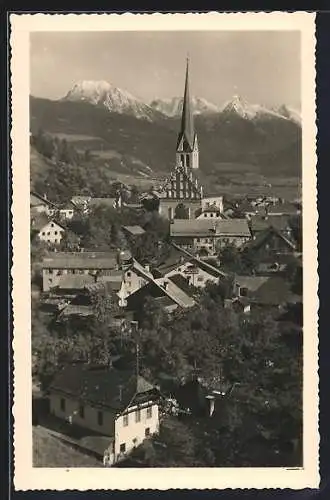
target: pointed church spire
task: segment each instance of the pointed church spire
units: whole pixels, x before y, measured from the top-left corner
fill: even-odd
[[[180,135],[186,140],[192,150],[193,147],[194,139],[194,126],[193,117],[192,106],[190,98],[189,79],[189,56],[187,59],[185,84],[182,114]]]

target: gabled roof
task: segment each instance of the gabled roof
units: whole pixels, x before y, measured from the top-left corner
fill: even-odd
[[[290,228],[289,218],[287,215],[279,216],[273,216],[271,215],[266,218],[263,216],[257,215],[252,217],[249,223],[251,228],[252,233],[260,232],[270,227],[272,227],[280,231],[284,231]]]
[[[56,269],[114,269],[117,265],[117,256],[115,252],[110,253],[102,252],[54,252],[43,259],[42,266],[43,268]]]
[[[50,391],[58,392],[69,396],[77,400],[91,404],[93,406],[110,408],[119,412],[125,410],[136,396],[145,394],[151,391],[155,391],[155,387],[148,382],[142,377],[128,371],[117,370],[108,366],[92,366],[84,364],[68,365],[56,375],[50,387]]]
[[[247,242],[244,248],[251,250],[256,250],[260,248],[267,241],[269,237],[275,235],[283,241],[290,250],[295,250],[295,244],[291,241],[279,231],[275,229],[275,228],[271,226],[264,230],[259,233],[256,238],[251,240]]]
[[[45,227],[49,224],[52,223],[54,224],[63,230],[67,230],[67,229],[63,224],[52,218],[48,218],[45,214],[40,214],[40,215],[32,219],[32,229],[38,230],[39,232]]]
[[[57,209],[57,205],[50,201],[44,197],[33,191],[31,191],[30,194],[30,205],[31,207],[41,205],[39,204],[44,204],[54,209]]]
[[[250,232],[247,220],[245,219],[188,219],[184,220],[180,219],[174,219],[170,226],[170,236],[196,237],[229,236],[239,236],[250,237]]]
[[[174,243],[172,243],[172,245],[175,249],[180,251],[181,254],[185,255],[188,259],[190,261],[194,262],[199,267],[206,272],[216,277],[220,277],[224,278],[227,277],[227,274],[210,264],[200,259],[192,254],[187,250],[179,247]]]
[[[272,276],[266,281],[257,289],[253,295],[253,302],[262,305],[279,305],[285,303],[293,303],[301,301],[301,297],[294,294],[291,290],[291,286],[289,282],[280,276]]]

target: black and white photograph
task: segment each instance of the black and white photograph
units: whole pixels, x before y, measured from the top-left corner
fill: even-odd
[[[28,242],[20,240],[28,255],[28,305],[30,312],[30,332],[25,356],[30,358],[26,399],[30,401],[31,465],[41,477],[43,470],[93,468],[111,473],[111,469],[189,468],[213,470],[238,468],[303,471],[306,466],[305,369],[317,370],[317,358],[307,365],[306,357],[316,352],[317,326],[314,291],[317,273],[311,250],[317,234],[305,239],[305,223],[313,231],[315,158],[309,160],[310,209],[306,212],[304,195],[305,133],[312,129],[310,147],[313,151],[313,117],[305,122],[304,110],[313,109],[313,101],[305,106],[301,28],[262,29],[262,22],[257,29],[226,29],[224,22],[221,29],[120,29],[38,29],[29,33],[28,90],[25,106],[28,111],[28,129],[26,135],[29,171],[22,176],[30,181],[24,193]],[[309,425],[312,435],[317,434],[317,423],[311,418]],[[305,248],[311,259],[306,279]],[[16,294],[23,296],[17,272]],[[309,337],[312,348],[306,353],[305,335]],[[306,306],[312,308],[308,325]]]

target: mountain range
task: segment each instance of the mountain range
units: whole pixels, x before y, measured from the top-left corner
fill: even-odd
[[[150,103],[146,103],[126,91],[114,86],[106,81],[89,81],[86,80],[75,83],[63,99],[67,101],[83,102],[87,102],[94,105],[105,107],[108,111],[123,114],[129,114],[141,119],[145,119],[150,121],[159,118],[159,113],[167,117],[177,117],[181,115],[183,104],[183,97],[160,98],[152,100]],[[226,102],[223,106],[219,106],[201,97],[192,97],[192,107],[196,115],[223,114],[238,114],[241,118],[257,120],[260,118],[275,117],[300,123],[300,119],[299,112],[286,105],[282,105],[277,108],[269,108],[256,104],[250,104],[246,100],[239,96],[235,95],[230,101]]]
[[[30,97],[30,121],[31,133],[35,135],[40,127],[54,137],[64,138],[71,143],[81,152],[88,150],[92,152],[94,164],[107,168],[114,172],[140,175],[146,177],[156,177],[170,171],[174,166],[176,141],[180,123],[181,98],[159,99],[149,104],[143,102],[127,92],[117,88],[106,82],[96,82],[84,81],[74,85],[62,99],[54,100]],[[260,105],[250,104],[240,97],[236,96],[219,108],[202,98],[193,98],[195,110],[195,125],[198,136],[200,151],[200,170],[206,177],[220,179],[224,169],[234,169],[243,164],[246,172],[258,171],[264,176],[300,177],[301,172],[301,128],[298,113],[287,106],[275,109],[270,109]]]

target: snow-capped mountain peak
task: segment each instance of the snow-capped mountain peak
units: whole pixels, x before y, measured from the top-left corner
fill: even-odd
[[[285,120],[293,121],[300,123],[298,119],[298,113],[294,114],[294,111],[286,106],[282,106],[278,108],[271,109],[266,107],[259,104],[252,104],[246,101],[242,96],[234,95],[232,99],[224,104],[222,109],[222,113],[227,114],[234,114],[240,116],[241,118],[253,120],[260,119],[278,118]]]
[[[183,97],[175,97],[171,98],[161,98],[153,100],[150,104],[151,107],[156,110],[169,117],[174,117],[178,116],[182,113],[183,101]],[[200,114],[216,113],[219,112],[219,108],[214,104],[201,97],[192,97],[191,100],[193,111],[195,115]]]
[[[70,101],[84,101],[96,105],[102,105],[111,112],[115,112],[121,114],[128,114],[133,115],[138,118],[143,118],[151,121],[154,112],[149,106],[128,92],[112,85],[108,82],[103,80],[99,81],[84,80],[74,84],[70,91],[66,95],[63,99]]]

